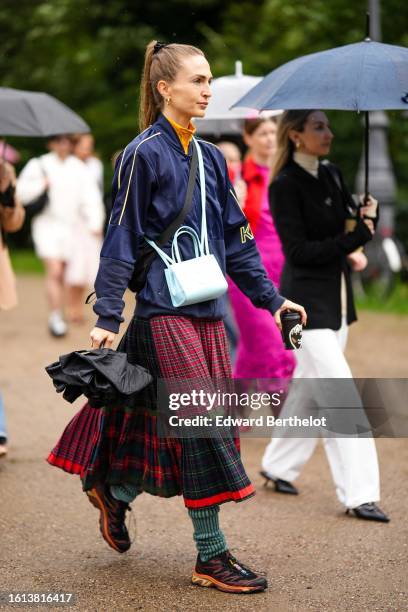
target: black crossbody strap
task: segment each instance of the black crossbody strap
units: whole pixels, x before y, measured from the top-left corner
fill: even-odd
[[[198,165],[198,156],[196,147],[193,143],[192,159],[190,165],[189,176],[187,190],[183,208],[171,224],[165,229],[156,242],[161,245],[165,245],[179,227],[183,224],[184,220],[190,211],[191,209]]]
[[[321,162],[324,167],[339,190],[346,205],[349,213],[354,214],[358,207],[355,203],[352,196],[345,191],[342,184],[341,177],[340,173],[336,166],[330,163],[328,159]]]
[[[326,169],[334,182],[340,191],[343,193],[343,189],[339,172],[336,167],[329,162],[329,160],[323,160],[321,163]]]

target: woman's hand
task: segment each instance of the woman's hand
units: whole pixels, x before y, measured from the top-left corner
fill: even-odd
[[[91,348],[96,349],[104,347],[107,348],[111,348],[116,338],[117,334],[104,329],[98,327],[94,327],[90,333],[91,343]]]
[[[364,200],[364,196],[362,194],[360,197],[360,202],[362,206],[360,208],[360,217],[368,217],[372,219],[376,219],[377,217],[378,201],[369,194],[367,201]]]
[[[367,266],[368,260],[366,256],[363,252],[359,251],[355,251],[347,256],[347,259],[353,271],[360,272],[364,270]]]
[[[295,303],[289,300],[285,300],[280,309],[275,312],[274,317],[276,323],[280,331],[282,328],[280,316],[282,312],[286,310],[290,310],[298,312],[301,314],[301,321],[303,326],[305,326],[307,322],[307,315],[305,310],[302,306]]]

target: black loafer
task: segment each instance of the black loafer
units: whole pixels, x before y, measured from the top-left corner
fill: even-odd
[[[260,474],[265,479],[264,486],[266,487],[268,484],[270,482],[274,484],[275,490],[277,492],[285,494],[298,495],[299,493],[298,489],[294,485],[288,481],[281,479],[274,479],[269,476],[265,471],[261,471]]]
[[[387,523],[390,522],[390,518],[374,503],[365,503],[354,508],[346,510],[346,514],[354,513],[356,517],[361,519],[374,521]]]

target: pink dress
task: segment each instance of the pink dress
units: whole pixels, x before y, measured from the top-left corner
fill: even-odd
[[[254,307],[249,299],[240,291],[232,280],[229,279],[229,294],[240,337],[233,371],[235,378],[268,378],[291,379],[294,368],[296,362],[291,352],[285,350],[280,333],[270,312]],[[269,168],[256,164],[263,178],[264,184],[260,215],[255,234],[255,240],[268,276],[278,288],[283,265],[284,258],[279,237],[276,231],[270,211],[268,198]]]

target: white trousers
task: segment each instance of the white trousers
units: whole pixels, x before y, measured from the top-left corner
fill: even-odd
[[[379,471],[378,461],[374,439],[372,437],[360,438],[349,436],[323,438],[324,446],[339,501],[347,508],[353,508],[363,503],[380,501]],[[294,374],[294,378],[352,378],[352,374],[344,355],[348,330],[345,318],[339,331],[328,329],[304,330],[302,341],[302,349],[296,352],[297,365]],[[295,438],[285,437],[284,433],[277,437],[273,437],[265,451],[262,462],[263,469],[270,477],[291,481],[298,477],[302,468],[311,456],[320,438]],[[281,416],[286,416],[287,408],[292,413],[302,417],[302,398],[298,396],[292,397],[290,390]]]

